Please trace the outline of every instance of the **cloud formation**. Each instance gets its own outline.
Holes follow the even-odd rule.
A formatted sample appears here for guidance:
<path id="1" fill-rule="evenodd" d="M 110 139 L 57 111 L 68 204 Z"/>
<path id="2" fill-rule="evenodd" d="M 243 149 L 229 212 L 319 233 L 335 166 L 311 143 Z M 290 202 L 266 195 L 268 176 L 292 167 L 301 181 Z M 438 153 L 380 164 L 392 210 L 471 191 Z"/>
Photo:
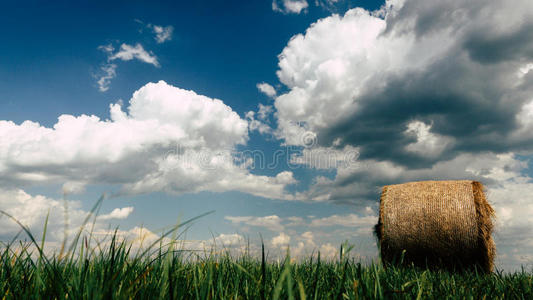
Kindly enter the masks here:
<path id="1" fill-rule="evenodd" d="M 255 232 L 260 232 L 265 241 L 267 249 L 277 257 L 284 257 L 288 246 L 292 258 L 308 258 L 312 254 L 316 255 L 319 250 L 322 258 L 335 259 L 338 255 L 338 247 L 342 242 L 357 240 L 357 251 L 351 255 L 368 261 L 376 258 L 376 248 L 371 231 L 377 221 L 377 217 L 373 209 L 366 207 L 359 214 L 353 213 L 349 214 L 325 216 L 320 218 L 312 216 L 301 216 L 280 217 L 276 215 L 264 216 L 226 216 L 225 219 L 229 221 L 242 232 L 247 232 L 252 236 L 256 235 Z M 252 248 L 259 250 L 261 240 L 256 243 L 252 243 Z M 257 256 L 261 253 L 256 251 Z"/>
<path id="2" fill-rule="evenodd" d="M 289 236 L 283 232 L 281 232 L 281 233 L 273 238 L 272 239 L 271 243 L 273 246 L 274 247 L 287 247 L 289 244 L 291 239 L 290 236 Z"/>
<path id="3" fill-rule="evenodd" d="M 377 223 L 377 216 L 375 215 L 360 216 L 356 214 L 349 214 L 347 215 L 334 215 L 327 217 L 312 220 L 310 226 L 318 227 L 335 226 L 341 226 L 354 228 L 361 227 L 367 227 L 369 232 L 373 225 Z"/>
<path id="4" fill-rule="evenodd" d="M 257 108 L 259 108 L 257 112 L 252 111 L 246 112 L 245 116 L 248 121 L 249 125 L 249 131 L 257 131 L 262 134 L 272 134 L 273 131 L 270 125 L 270 118 L 273 112 L 272 106 L 259 103 Z"/>
<path id="5" fill-rule="evenodd" d="M 114 49 L 110 46 L 102 48 L 109 54 L 108 60 L 111 61 L 118 59 L 125 61 L 129 61 L 134 59 L 150 64 L 154 65 L 155 67 L 159 67 L 160 65 L 158 61 L 156 56 L 150 51 L 146 51 L 143 46 L 139 43 L 135 44 L 134 46 L 123 43 L 118 51 L 114 53 L 113 52 Z"/>
<path id="6" fill-rule="evenodd" d="M 262 83 L 258 83 L 256 86 L 260 92 L 261 91 L 264 94 L 271 98 L 276 96 L 277 92 L 273 86 L 267 83 L 263 82 Z"/>
<path id="7" fill-rule="evenodd" d="M 104 52 L 107 57 L 106 62 L 100 67 L 100 71 L 95 76 L 97 80 L 98 88 L 100 92 L 105 92 L 110 88 L 111 80 L 116 77 L 117 73 L 116 70 L 118 65 L 113 61 L 120 60 L 125 61 L 138 60 L 142 62 L 150 64 L 156 67 L 160 67 L 157 57 L 150 51 L 146 51 L 142 45 L 138 43 L 133 46 L 128 44 L 123 43 L 116 52 L 112 44 L 99 46 L 98 49 Z"/>
<path id="8" fill-rule="evenodd" d="M 513 1 L 513 5 L 503 5 L 497 1 L 440 1 L 436 3 L 414 0 L 390 0 L 378 11 L 370 12 L 360 8 L 349 10 L 344 16 L 334 15 L 320 20 L 310 26 L 305 33 L 294 36 L 279 56 L 278 78 L 288 88 L 288 92 L 277 96 L 274 103 L 277 122 L 276 135 L 288 145 L 307 146 L 301 136 L 316 135 L 314 149 L 306 149 L 294 161 L 316 168 L 321 164 L 308 158 L 316 151 L 344 152 L 348 149 L 359 152 L 358 163 L 338 165 L 336 179 L 317 178 L 307 197 L 355 202 L 376 199 L 380 185 L 413 179 L 456 178 L 479 178 L 493 185 L 498 179 L 484 178 L 482 173 L 474 174 L 469 166 L 481 160 L 491 163 L 499 162 L 499 155 L 533 154 L 532 117 L 533 113 L 533 73 L 529 67 L 533 59 L 533 42 L 529 37 L 533 23 L 533 4 L 529 1 Z M 334 155 L 335 161 L 343 161 L 343 155 Z M 328 196 L 326 191 L 330 185 L 334 186 Z"/>
<path id="9" fill-rule="evenodd" d="M 389 1 L 384 18 L 376 16 L 377 12 L 369 12 L 359 8 L 348 11 L 343 17 L 335 15 L 318 21 L 309 28 L 305 34 L 294 36 L 280 55 L 278 78 L 290 91 L 277 97 L 275 103 L 280 134 L 288 144 L 299 144 L 298 135 L 303 130 L 315 132 L 321 145 L 330 146 L 338 139 L 338 146 L 351 145 L 359 147 L 363 158 L 390 160 L 403 165 L 428 164 L 457 155 L 461 152 L 527 150 L 532 146 L 531 136 L 519 131 L 524 125 L 516 117 L 531 102 L 532 80 L 526 67 L 533 59 L 533 44 L 529 38 L 533 5 L 528 1 L 515 1 L 514 5 L 501 5 L 497 2 L 473 1 L 466 5 L 459 1 L 442 1 L 437 5 L 413 1 Z M 417 136 L 405 132 L 414 130 L 415 123 L 427 138 L 431 135 L 453 142 L 443 155 L 421 157 L 421 151 L 413 151 L 417 146 L 406 147 L 416 142 Z M 488 16 L 493 14 L 509 16 L 506 21 Z M 432 16 L 451 16 L 450 22 Z"/>
<path id="10" fill-rule="evenodd" d="M 160 44 L 171 40 L 174 29 L 173 26 L 163 26 L 148 24 L 148 27 L 152 29 L 155 35 L 154 39 L 155 38 L 156 42 Z"/>
<path id="11" fill-rule="evenodd" d="M 0 138 L 3 142 L 0 146 L 0 186 L 11 187 L 28 184 L 70 183 L 64 188 L 69 192 L 82 189 L 84 184 L 97 184 L 102 183 L 120 186 L 120 193 L 135 194 L 162 191 L 173 194 L 192 193 L 202 191 L 224 192 L 234 190 L 265 197 L 282 199 L 291 198 L 285 191 L 285 187 L 296 182 L 291 172 L 282 172 L 273 177 L 254 175 L 247 170 L 250 162 L 237 159 L 233 156 L 236 145 L 245 145 L 248 138 L 248 123 L 220 100 L 214 99 L 172 86 L 162 81 L 156 83 L 148 83 L 133 94 L 126 112 L 120 104 L 110 104 L 110 119 L 103 120 L 93 115 L 61 115 L 52 129 L 28 120 L 19 125 L 9 121 L 0 121 Z"/>
<path id="12" fill-rule="evenodd" d="M 262 217 L 244 216 L 226 216 L 225 219 L 228 220 L 234 224 L 239 225 L 243 225 L 259 227 L 263 227 L 269 230 L 274 231 L 281 231 L 285 228 L 281 223 L 281 219 L 276 215 L 269 216 Z"/>
<path id="13" fill-rule="evenodd" d="M 272 10 L 276 12 L 280 12 L 286 14 L 300 14 L 301 12 L 305 12 L 305 11 L 308 7 L 309 6 L 307 1 L 305 0 L 273 0 L 272 3 Z"/>
<path id="14" fill-rule="evenodd" d="M 101 74 L 97 81 L 98 88 L 100 92 L 104 92 L 108 90 L 110 86 L 111 82 L 112 79 L 116 77 L 116 71 L 117 65 L 112 63 L 110 64 L 105 64 L 101 66 Z"/>
<path id="15" fill-rule="evenodd" d="M 167 26 L 157 25 L 150 23 L 146 23 L 139 19 L 134 19 L 135 22 L 140 24 L 143 27 L 138 31 L 141 33 L 143 32 L 145 28 L 150 30 L 154 35 L 154 40 L 159 44 L 172 40 L 172 36 L 174 31 L 174 27 L 170 25 Z"/>
<path id="16" fill-rule="evenodd" d="M 99 216 L 100 221 L 101 220 L 118 219 L 125 219 L 134 211 L 134 207 L 126 207 L 122 208 L 116 208 L 108 214 L 106 214 Z"/>
<path id="17" fill-rule="evenodd" d="M 36 238 L 42 237 L 45 224 L 47 225 L 46 241 L 51 243 L 56 246 L 62 242 L 65 237 L 70 241 L 77 232 L 90 212 L 82 208 L 81 202 L 73 200 L 59 200 L 39 195 L 32 195 L 21 189 L 15 188 L 0 188 L 0 209 L 10 215 L 28 228 Z M 115 208 L 111 213 L 102 215 L 96 219 L 93 227 L 91 218 L 91 227 L 97 231 L 107 227 L 114 219 L 126 219 L 133 210 L 133 207 Z M 19 225 L 9 218 L 2 214 L 0 217 L 0 239 L 4 240 L 13 238 L 21 229 Z"/>

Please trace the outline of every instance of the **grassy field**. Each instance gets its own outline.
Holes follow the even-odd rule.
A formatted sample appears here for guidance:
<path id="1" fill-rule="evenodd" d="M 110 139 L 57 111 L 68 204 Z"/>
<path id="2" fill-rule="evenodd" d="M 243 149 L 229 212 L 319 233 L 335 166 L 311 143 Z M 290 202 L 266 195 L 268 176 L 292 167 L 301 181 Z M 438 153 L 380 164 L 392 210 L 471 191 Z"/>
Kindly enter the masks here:
<path id="1" fill-rule="evenodd" d="M 193 262 L 184 258 L 181 252 L 163 252 L 153 258 L 131 257 L 125 244 L 113 244 L 110 248 L 91 259 L 79 258 L 72 260 L 68 258 L 32 259 L 24 252 L 16 254 L 7 249 L 2 252 L 0 266 L 0 296 L 4 299 L 107 299 L 111 298 L 122 299 L 331 299 L 457 299 L 501 299 L 505 298 L 520 299 L 533 299 L 532 273 L 526 273 L 481 275 L 474 273 L 454 274 L 442 271 L 430 271 L 411 268 L 383 268 L 377 264 L 365 266 L 350 259 L 340 259 L 334 262 L 324 262 L 317 259 L 310 259 L 293 264 L 288 259 L 279 263 L 264 263 L 260 260 L 244 256 L 236 258 L 227 255 L 206 257 Z"/>
<path id="2" fill-rule="evenodd" d="M 200 253 L 180 250 L 174 243 L 162 245 L 163 238 L 170 236 L 179 237 L 175 232 L 195 219 L 191 219 L 171 229 L 142 251 L 133 251 L 130 244 L 113 234 L 104 248 L 91 246 L 82 235 L 83 228 L 69 246 L 55 255 L 44 255 L 42 242 L 37 242 L 26 227 L 21 224 L 22 232 L 28 236 L 29 243 L 11 242 L 2 244 L 0 251 L 0 299 L 234 299 L 466 299 L 533 299 L 533 273 L 528 271 L 506 274 L 497 273 L 486 275 L 474 272 L 463 273 L 423 270 L 412 267 L 394 267 L 384 268 L 379 264 L 364 265 L 349 256 L 350 247 L 339 248 L 339 257 L 333 261 L 322 261 L 319 254 L 293 263 L 289 256 L 279 262 L 266 261 L 264 250 L 258 259 L 245 254 L 237 257 L 227 254 Z"/>

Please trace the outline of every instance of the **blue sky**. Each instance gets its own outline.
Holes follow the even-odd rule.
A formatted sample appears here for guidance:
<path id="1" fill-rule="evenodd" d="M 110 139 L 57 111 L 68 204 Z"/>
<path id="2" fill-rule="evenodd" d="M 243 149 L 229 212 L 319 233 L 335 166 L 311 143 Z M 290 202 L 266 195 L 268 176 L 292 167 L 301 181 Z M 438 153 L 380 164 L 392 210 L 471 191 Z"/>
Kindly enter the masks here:
<path id="1" fill-rule="evenodd" d="M 130 99 L 132 92 L 148 82 L 163 80 L 208 96 L 222 99 L 235 110 L 242 113 L 255 108 L 261 99 L 254 84 L 263 81 L 276 82 L 277 56 L 293 35 L 304 31 L 314 21 L 330 14 L 325 10 L 311 5 L 307 13 L 295 16 L 273 12 L 269 1 L 189 1 L 163 2 L 151 5 L 138 1 L 126 4 L 122 2 L 87 2 L 83 5 L 66 1 L 45 4 L 31 1 L 26 7 L 16 3 L 6 3 L 2 18 L 3 54 L 1 76 L 2 105 L 1 113 L 3 118 L 20 122 L 27 119 L 35 120 L 47 125 L 52 125 L 60 114 L 94 114 L 104 117 L 108 114 L 107 105 L 119 99 Z M 116 41 L 132 44 L 141 43 L 148 49 L 156 53 L 161 62 L 162 68 L 152 68 L 139 62 L 121 64 L 118 76 L 113 81 L 112 89 L 103 94 L 95 90 L 92 75 L 105 60 L 105 55 L 97 50 L 98 46 Z M 157 45 L 150 30 L 134 20 L 175 27 L 171 42 Z M 381 5 L 380 1 L 365 1 L 364 6 L 374 9 Z M 33 84 L 31 89 L 26 88 L 29 81 Z M 344 5 L 338 5 L 342 13 Z M 29 110 L 27 104 L 35 108 Z"/>
<path id="2" fill-rule="evenodd" d="M 533 247 L 533 205 L 524 195 L 533 190 L 529 167 L 533 146 L 529 120 L 533 117 L 533 43 L 530 35 L 532 4 L 518 0 L 511 9 L 495 1 L 474 1 L 468 5 L 459 1 L 425 4 L 417 0 L 361 1 L 268 0 L 254 1 L 68 2 L 4 3 L 0 20 L 0 170 L 0 205 L 39 232 L 47 208 L 55 209 L 51 244 L 62 237 L 63 196 L 68 200 L 73 228 L 102 193 L 109 195 L 102 207 L 99 230 L 119 226 L 125 236 L 132 235 L 140 225 L 155 233 L 179 220 L 216 210 L 188 230 L 187 238 L 199 242 L 215 237 L 223 243 L 248 237 L 257 242 L 260 232 L 275 251 L 289 245 L 298 256 L 318 249 L 333 256 L 342 240 L 353 242 L 362 258 L 373 258 L 377 254 L 370 228 L 376 221 L 378 196 L 381 185 L 428 179 L 478 179 L 486 184 L 490 200 L 499 215 L 496 234 L 500 268 L 511 269 L 533 263 L 528 247 Z M 254 168 L 237 159 L 251 151 L 262 154 L 267 164 L 280 154 L 281 162 L 270 168 Z M 16 234 L 16 228 L 2 220 L 1 238 Z M 492 12 L 499 17 L 486 18 Z"/>

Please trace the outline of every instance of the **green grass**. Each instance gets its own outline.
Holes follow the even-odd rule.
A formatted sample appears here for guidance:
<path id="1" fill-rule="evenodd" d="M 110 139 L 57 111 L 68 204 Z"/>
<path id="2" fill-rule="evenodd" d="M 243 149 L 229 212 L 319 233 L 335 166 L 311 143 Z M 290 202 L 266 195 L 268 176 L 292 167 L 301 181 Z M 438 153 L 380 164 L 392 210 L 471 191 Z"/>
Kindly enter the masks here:
<path id="1" fill-rule="evenodd" d="M 30 239 L 29 243 L 14 242 L 3 244 L 0 250 L 0 299 L 255 299 L 504 299 L 533 299 L 532 273 L 524 271 L 511 274 L 496 273 L 488 275 L 471 272 L 463 273 L 423 270 L 412 267 L 390 267 L 385 269 L 379 264 L 364 265 L 345 254 L 351 249 L 341 245 L 339 258 L 334 261 L 320 261 L 320 254 L 292 263 L 289 257 L 279 262 L 266 261 L 264 249 L 260 258 L 254 258 L 246 254 L 237 257 L 222 253 L 179 251 L 174 243 L 162 245 L 160 240 L 155 242 L 144 251 L 139 253 L 133 250 L 130 244 L 122 240 L 114 233 L 104 248 L 90 245 L 90 234 L 82 237 L 83 227 L 69 247 L 64 247 L 64 252 L 46 256 L 42 250 L 43 244 L 36 241 L 27 228 L 19 224 Z M 178 225 L 161 236 L 179 239 L 179 230 L 194 220 L 193 219 Z"/>
<path id="2" fill-rule="evenodd" d="M 114 241 L 107 249 L 89 259 L 82 256 L 72 260 L 65 258 L 33 259 L 23 250 L 16 253 L 6 247 L 1 254 L 0 269 L 0 298 L 5 299 L 35 298 L 50 299 L 132 299 L 311 299 L 418 299 L 422 298 L 447 299 L 463 298 L 474 299 L 497 299 L 502 298 L 529 299 L 533 298 L 533 285 L 531 273 L 481 275 L 474 273 L 454 274 L 442 271 L 430 271 L 411 268 L 384 268 L 376 264 L 365 266 L 353 260 L 348 259 L 326 262 L 311 258 L 297 263 L 291 263 L 288 259 L 279 263 L 265 263 L 245 255 L 236 258 L 228 255 L 212 255 L 192 261 L 182 252 L 161 252 L 152 257 L 131 257 L 126 244 Z"/>

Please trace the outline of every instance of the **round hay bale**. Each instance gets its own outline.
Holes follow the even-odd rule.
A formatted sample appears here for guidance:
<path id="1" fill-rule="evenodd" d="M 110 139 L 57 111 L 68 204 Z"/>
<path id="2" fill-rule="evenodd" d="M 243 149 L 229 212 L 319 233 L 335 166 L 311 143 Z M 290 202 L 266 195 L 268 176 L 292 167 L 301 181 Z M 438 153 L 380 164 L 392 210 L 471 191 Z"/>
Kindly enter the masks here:
<path id="1" fill-rule="evenodd" d="M 475 266 L 487 272 L 492 272 L 495 253 L 495 247 L 492 236 L 494 211 L 486 199 L 483 190 L 483 186 L 480 182 L 467 180 L 459 181 L 431 181 L 413 182 L 387 186 L 383 187 L 380 203 L 379 221 L 374 230 L 378 238 L 382 261 L 386 264 L 402 262 L 423 267 L 442 267 L 454 270 L 471 269 Z"/>

